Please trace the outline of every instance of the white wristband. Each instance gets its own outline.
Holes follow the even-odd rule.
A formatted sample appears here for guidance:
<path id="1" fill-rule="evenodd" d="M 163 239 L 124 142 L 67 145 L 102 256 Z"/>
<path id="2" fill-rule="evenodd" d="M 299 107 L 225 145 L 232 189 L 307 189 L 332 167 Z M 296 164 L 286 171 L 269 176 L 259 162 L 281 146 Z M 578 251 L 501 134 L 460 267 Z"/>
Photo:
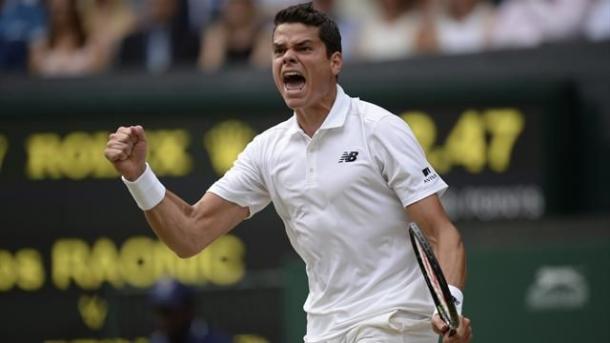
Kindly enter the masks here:
<path id="1" fill-rule="evenodd" d="M 165 195 L 166 189 L 153 172 L 147 162 L 146 164 L 146 168 L 143 174 L 141 175 L 133 182 L 128 180 L 123 176 L 121 177 L 138 206 L 138 207 L 144 211 L 150 210 L 162 201 Z"/>
<path id="2" fill-rule="evenodd" d="M 463 294 L 460 289 L 452 285 L 448 285 L 450 292 L 454 298 L 455 302 L 455 304 L 458 314 L 460 315 L 462 314 L 463 298 Z"/>
<path id="3" fill-rule="evenodd" d="M 460 315 L 462 314 L 463 297 L 463 294 L 460 289 L 452 285 L 448 285 L 449 290 L 452 295 L 454 299 L 454 303 L 459 316 Z M 433 313 L 433 316 L 439 313 L 436 307 Z"/>

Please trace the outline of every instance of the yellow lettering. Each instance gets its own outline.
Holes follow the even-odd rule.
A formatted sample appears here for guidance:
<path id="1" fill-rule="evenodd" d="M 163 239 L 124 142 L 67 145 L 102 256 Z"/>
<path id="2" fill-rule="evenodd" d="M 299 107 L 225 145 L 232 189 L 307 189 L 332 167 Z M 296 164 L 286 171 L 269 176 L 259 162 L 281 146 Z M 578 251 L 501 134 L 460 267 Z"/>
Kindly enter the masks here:
<path id="1" fill-rule="evenodd" d="M 93 170 L 92 177 L 97 178 L 115 178 L 119 175 L 112 165 L 105 157 L 103 153 L 108 137 L 108 133 L 104 131 L 99 131 L 92 134 L 91 158 L 92 168 Z"/>
<path id="2" fill-rule="evenodd" d="M 52 248 L 52 278 L 56 287 L 64 290 L 68 288 L 73 279 L 76 285 L 84 289 L 95 289 L 99 287 L 100 281 L 94 275 L 88 263 L 91 253 L 88 245 L 85 241 L 77 239 L 63 239 L 56 241 Z"/>
<path id="3" fill-rule="evenodd" d="M 87 177 L 102 178 L 109 178 L 116 177 L 118 174 L 104 156 L 103 151 L 107 140 L 108 134 L 102 130 L 94 133 L 78 132 L 71 133 L 65 136 L 61 145 L 61 155 L 62 159 L 61 163 L 63 175 L 70 179 L 79 180 Z"/>
<path id="4" fill-rule="evenodd" d="M 0 250 L 0 292 L 7 291 L 11 290 L 17 281 L 17 272 L 14 265 L 13 257 L 11 253 L 5 250 Z"/>
<path id="5" fill-rule="evenodd" d="M 463 113 L 456 124 L 451 131 L 447 138 L 445 146 L 445 152 L 454 165 L 460 165 L 472 173 L 480 173 L 486 162 L 486 152 L 485 129 L 483 121 L 477 111 L 470 110 Z"/>
<path id="6" fill-rule="evenodd" d="M 242 280 L 245 274 L 245 265 L 243 259 L 245 252 L 245 246 L 239 238 L 231 235 L 226 235 L 219 238 L 199 254 L 200 266 L 206 279 L 215 284 L 220 285 L 227 285 L 234 284 Z"/>
<path id="7" fill-rule="evenodd" d="M 42 258 L 39 252 L 33 249 L 23 249 L 18 251 L 15 256 L 15 260 L 18 266 L 19 280 L 18 278 L 17 284 L 22 290 L 29 291 L 34 291 L 39 289 L 43 286 L 45 279 L 45 275 Z"/>
<path id="8" fill-rule="evenodd" d="M 26 171 L 29 178 L 37 180 L 44 179 L 57 179 L 64 178 L 79 180 L 89 177 L 98 178 L 112 178 L 119 175 L 103 155 L 103 150 L 107 140 L 108 134 L 102 131 L 91 133 L 77 131 L 67 134 L 63 139 L 56 133 L 38 133 L 30 135 L 26 141 L 26 149 L 28 156 L 26 164 Z M 184 176 L 192 170 L 192 159 L 187 151 L 190 139 L 188 132 L 184 130 L 160 130 L 149 132 L 149 161 L 159 176 Z M 2 157 L 2 143 L 0 139 L 0 157 Z"/>
<path id="9" fill-rule="evenodd" d="M 256 134 L 254 130 L 247 124 L 238 120 L 227 120 L 216 125 L 206 133 L 203 140 L 204 146 L 208 152 L 213 167 L 218 175 L 222 175 L 230 168 L 237 157 Z"/>
<path id="10" fill-rule="evenodd" d="M 122 247 L 120 255 L 121 266 L 123 279 L 131 286 L 143 288 L 151 286 L 157 278 L 155 271 L 153 256 L 154 246 L 155 242 L 151 239 L 147 237 L 140 236 L 128 239 Z"/>
<path id="11" fill-rule="evenodd" d="M 0 171 L 2 170 L 3 162 L 8 150 L 9 145 L 8 140 L 5 135 L 0 135 Z"/>
<path id="12" fill-rule="evenodd" d="M 429 115 L 423 112 L 406 112 L 401 115 L 401 117 L 409 126 L 413 132 L 418 141 L 426 153 L 430 151 L 436 141 L 437 134 L 437 130 L 436 125 Z"/>
<path id="13" fill-rule="evenodd" d="M 158 241 L 154 246 L 153 256 L 154 260 L 153 266 L 154 268 L 154 274 L 158 277 L 174 277 L 176 266 L 180 259 L 164 244 Z"/>
<path id="14" fill-rule="evenodd" d="M 124 284 L 117 261 L 119 260 L 117 248 L 112 240 L 105 238 L 101 238 L 94 243 L 89 263 L 89 267 L 97 281 L 98 288 L 102 282 L 106 281 L 116 288 L 121 288 Z"/>
<path id="15" fill-rule="evenodd" d="M 489 167 L 492 171 L 499 172 L 506 171 L 509 165 L 512 151 L 517 139 L 522 132 L 525 126 L 523 114 L 519 110 L 507 108 L 509 109 L 493 109 L 486 111 L 484 116 L 486 125 L 488 130 L 492 136 L 490 146 L 488 151 Z"/>
<path id="16" fill-rule="evenodd" d="M 14 256 L 9 252 L 5 250 L 0 250 L 0 291 L 10 291 L 15 285 L 21 289 L 27 291 L 34 291 L 40 289 L 43 285 L 45 281 L 45 272 L 42 258 L 39 252 L 30 248 L 26 248 L 17 251 Z"/>
<path id="17" fill-rule="evenodd" d="M 449 171 L 451 167 L 450 162 L 446 157 L 445 150 L 434 145 L 437 139 L 437 127 L 430 115 L 423 112 L 413 111 L 415 112 L 406 112 L 401 115 L 402 119 L 407 122 L 424 151 L 428 160 L 432 165 L 436 171 L 442 174 Z"/>
<path id="18" fill-rule="evenodd" d="M 82 319 L 86 326 L 93 330 L 99 330 L 104 324 L 108 311 L 108 304 L 104 299 L 97 296 L 80 296 L 78 303 L 78 309 Z"/>
<path id="19" fill-rule="evenodd" d="M 92 246 L 79 239 L 60 239 L 54 243 L 51 253 L 51 278 L 58 289 L 66 290 L 72 284 L 83 289 L 92 290 L 97 289 L 106 281 L 115 288 L 121 288 L 127 285 L 139 288 L 148 288 L 161 277 L 173 277 L 186 284 L 203 284 L 209 282 L 219 285 L 235 284 L 243 279 L 246 269 L 244 261 L 245 247 L 242 241 L 235 236 L 227 235 L 221 237 L 197 255 L 188 259 L 179 259 L 163 242 L 142 236 L 132 237 L 125 241 L 119 250 L 114 242 L 106 238 L 97 239 Z M 0 276 L 8 275 L 0 281 L 0 286 L 9 289 L 18 280 L 11 276 L 14 263 L 10 254 L 0 252 Z"/>
<path id="20" fill-rule="evenodd" d="M 48 178 L 57 179 L 62 176 L 62 172 L 60 168 L 60 164 L 62 159 L 60 136 L 52 133 L 42 133 L 40 134 L 34 134 L 28 137 L 26 141 L 26 150 L 28 157 L 26 167 L 26 172 L 29 178 L 36 180 Z"/>
<path id="21" fill-rule="evenodd" d="M 246 334 L 242 334 L 234 336 L 233 342 L 236 343 L 270 343 L 268 342 L 270 341 L 263 337 L 258 335 Z"/>
<path id="22" fill-rule="evenodd" d="M 184 259 L 179 260 L 176 264 L 175 277 L 180 281 L 186 284 L 194 284 L 198 283 L 201 279 L 199 272 L 199 261 L 195 256 L 190 258 Z"/>
<path id="23" fill-rule="evenodd" d="M 70 179 L 79 180 L 88 176 L 92 170 L 92 156 L 91 152 L 92 144 L 92 140 L 90 135 L 84 132 L 75 132 L 67 135 L 64 140 L 62 146 L 62 159 L 61 163 L 63 174 Z M 101 149 L 99 153 L 101 154 Z"/>
<path id="24" fill-rule="evenodd" d="M 162 242 L 156 241 L 155 243 L 153 256 L 154 262 L 154 274 L 156 278 L 163 277 L 169 277 L 178 279 L 181 282 L 187 284 L 201 284 L 206 280 L 203 280 L 199 268 L 198 261 L 196 257 L 185 259 L 181 259 Z"/>
<path id="25" fill-rule="evenodd" d="M 64 139 L 54 133 L 39 133 L 30 135 L 26 141 L 26 149 L 28 156 L 26 170 L 28 177 L 36 180 L 49 178 L 53 179 L 66 178 L 78 180 L 91 176 L 98 177 L 114 177 L 118 174 L 113 170 L 112 165 L 105 161 L 103 154 L 107 133 L 103 132 L 92 134 L 81 132 L 74 132 L 66 135 Z"/>
<path id="26" fill-rule="evenodd" d="M 152 167 L 159 176 L 184 176 L 191 172 L 192 168 L 192 158 L 187 151 L 190 141 L 190 134 L 185 130 L 177 129 L 175 130 L 164 130 L 152 131 L 147 133 L 149 145 L 149 161 Z"/>

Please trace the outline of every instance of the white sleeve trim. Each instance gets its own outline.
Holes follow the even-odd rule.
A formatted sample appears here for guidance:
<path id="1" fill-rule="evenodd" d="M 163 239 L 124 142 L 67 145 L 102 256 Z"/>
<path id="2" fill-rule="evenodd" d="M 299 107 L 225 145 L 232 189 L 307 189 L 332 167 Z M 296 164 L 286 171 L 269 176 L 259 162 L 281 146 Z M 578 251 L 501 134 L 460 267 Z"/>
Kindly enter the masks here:
<path id="1" fill-rule="evenodd" d="M 431 188 L 428 188 L 419 193 L 414 194 L 404 199 L 400 199 L 402 203 L 403 207 L 406 207 L 436 193 L 440 197 L 445 193 L 449 186 L 443 181 L 436 183 L 438 184 Z"/>
<path id="2" fill-rule="evenodd" d="M 266 207 L 268 203 L 263 206 L 257 206 L 251 205 L 243 198 L 237 196 L 232 192 L 224 188 L 216 181 L 206 192 L 212 193 L 220 197 L 225 200 L 238 205 L 242 207 L 248 208 L 249 212 L 248 216 L 244 219 L 249 219 Z"/>

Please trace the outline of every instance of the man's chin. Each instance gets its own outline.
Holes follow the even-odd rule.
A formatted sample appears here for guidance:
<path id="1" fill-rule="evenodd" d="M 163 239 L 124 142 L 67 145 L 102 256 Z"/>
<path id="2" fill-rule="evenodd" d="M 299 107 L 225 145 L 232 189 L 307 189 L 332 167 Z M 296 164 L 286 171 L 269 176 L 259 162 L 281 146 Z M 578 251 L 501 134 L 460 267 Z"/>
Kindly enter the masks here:
<path id="1" fill-rule="evenodd" d="M 303 98 L 299 98 L 287 97 L 285 95 L 284 100 L 287 106 L 288 107 L 293 110 L 296 110 L 300 108 L 304 107 L 305 102 Z"/>

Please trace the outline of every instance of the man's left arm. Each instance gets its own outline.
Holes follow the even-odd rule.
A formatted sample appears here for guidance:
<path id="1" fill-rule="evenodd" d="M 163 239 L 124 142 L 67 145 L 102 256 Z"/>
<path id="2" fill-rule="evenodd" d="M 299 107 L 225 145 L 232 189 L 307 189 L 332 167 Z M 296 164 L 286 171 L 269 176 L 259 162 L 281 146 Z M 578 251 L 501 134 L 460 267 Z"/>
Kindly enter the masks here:
<path id="1" fill-rule="evenodd" d="M 417 224 L 423 231 L 431 244 L 448 283 L 460 289 L 464 287 L 466 275 L 466 263 L 465 250 L 459 232 L 451 222 L 448 217 L 437 195 L 434 194 L 405 207 L 409 219 Z"/>
<path id="2" fill-rule="evenodd" d="M 426 159 L 424 151 L 406 122 L 396 115 L 386 115 L 377 121 L 371 131 L 369 142 L 370 150 L 382 176 L 386 181 L 390 189 L 394 191 L 404 207 L 409 219 L 416 222 L 429 239 L 449 284 L 457 287 L 453 292 L 464 287 L 466 273 L 465 252 L 460 235 L 447 216 L 437 195 L 443 192 L 448 187 Z M 439 316 L 435 315 L 433 319 L 433 329 L 443 337 L 443 343 L 465 343 L 470 341 L 471 334 L 470 321 L 466 318 L 461 317 L 461 323 L 457 334 L 449 337 L 448 327 L 443 323 Z"/>
<path id="3" fill-rule="evenodd" d="M 461 291 L 464 287 L 466 276 L 466 260 L 465 251 L 461 237 L 458 231 L 449 219 L 437 195 L 434 194 L 409 205 L 405 208 L 410 221 L 413 221 L 422 229 L 432 246 L 440 265 L 449 285 L 456 287 Z M 472 330 L 470 326 L 470 319 L 463 317 L 460 318 L 460 326 L 455 335 L 450 336 L 447 325 L 442 321 L 438 315 L 433 316 L 433 327 L 434 331 L 443 336 L 443 343 L 456 343 L 469 342 L 472 337 Z"/>

